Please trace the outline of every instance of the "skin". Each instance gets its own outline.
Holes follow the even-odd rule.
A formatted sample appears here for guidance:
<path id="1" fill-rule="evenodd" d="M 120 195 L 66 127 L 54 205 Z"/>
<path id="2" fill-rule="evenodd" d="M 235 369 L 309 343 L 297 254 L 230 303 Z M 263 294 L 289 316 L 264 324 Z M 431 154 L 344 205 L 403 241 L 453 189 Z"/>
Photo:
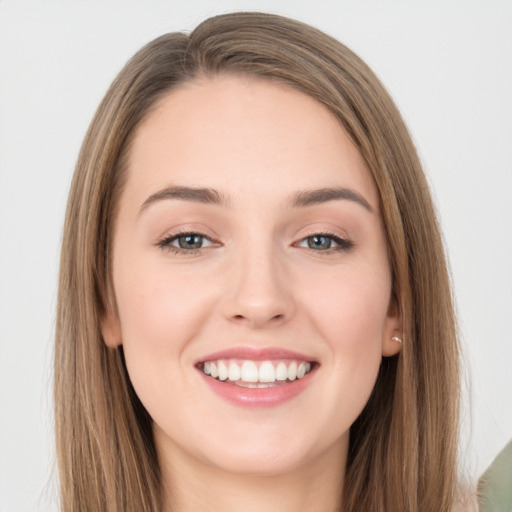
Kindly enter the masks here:
<path id="1" fill-rule="evenodd" d="M 113 247 L 113 280 L 118 314 L 108 313 L 102 320 L 103 337 L 111 348 L 123 343 L 128 371 L 135 390 L 154 421 L 155 439 L 166 491 L 166 509 L 178 511 L 202 510 L 243 511 L 339 510 L 350 427 L 367 402 L 375 382 L 382 356 L 396 355 L 401 346 L 390 337 L 401 335 L 401 323 L 391 302 L 391 277 L 376 187 L 361 156 L 337 120 L 322 105 L 302 93 L 260 79 L 241 77 L 219 77 L 197 80 L 168 94 L 137 128 L 129 158 L 127 181 L 120 202 Z M 307 388 L 298 396 L 273 408 L 243 408 L 223 401 L 206 386 L 194 362 L 210 353 L 240 345 L 252 347 L 282 347 L 311 356 L 321 364 Z M 372 212 L 354 200 L 339 199 L 294 209 L 286 203 L 294 192 L 328 187 L 347 187 L 369 202 Z M 210 187 L 229 197 L 229 206 L 166 198 L 157 200 L 140 209 L 150 196 L 169 186 Z M 179 230 L 205 234 L 202 249 L 177 254 L 158 244 Z M 309 247 L 310 236 L 327 232 L 354 244 L 347 251 L 330 239 L 331 249 Z"/>

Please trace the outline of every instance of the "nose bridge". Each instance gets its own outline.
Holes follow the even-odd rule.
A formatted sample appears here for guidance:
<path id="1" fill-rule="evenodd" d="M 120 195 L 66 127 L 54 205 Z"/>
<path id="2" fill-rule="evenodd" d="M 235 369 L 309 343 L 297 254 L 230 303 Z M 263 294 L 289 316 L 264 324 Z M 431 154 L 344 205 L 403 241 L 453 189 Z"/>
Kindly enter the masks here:
<path id="1" fill-rule="evenodd" d="M 274 240 L 269 236 L 264 238 L 255 236 L 243 247 L 235 248 L 232 263 L 232 285 L 225 303 L 225 314 L 229 319 L 248 323 L 255 327 L 264 325 L 270 322 L 284 321 L 290 317 L 293 311 L 293 300 L 290 288 L 286 283 L 284 265 L 282 261 L 282 256 L 276 247 Z"/>

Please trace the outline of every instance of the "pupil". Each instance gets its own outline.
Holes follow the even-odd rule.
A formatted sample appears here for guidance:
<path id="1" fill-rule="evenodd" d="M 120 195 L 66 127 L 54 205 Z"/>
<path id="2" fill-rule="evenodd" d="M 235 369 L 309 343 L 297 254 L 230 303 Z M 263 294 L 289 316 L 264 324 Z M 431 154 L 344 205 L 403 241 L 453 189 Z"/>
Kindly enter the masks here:
<path id="1" fill-rule="evenodd" d="M 308 246 L 313 249 L 329 249 L 331 246 L 331 240 L 329 237 L 318 235 L 314 236 L 313 236 L 308 239 Z"/>
<path id="2" fill-rule="evenodd" d="M 193 234 L 191 235 L 186 235 L 179 237 L 179 244 L 180 248 L 187 249 L 197 249 L 201 247 L 202 243 L 202 237 L 199 235 Z"/>

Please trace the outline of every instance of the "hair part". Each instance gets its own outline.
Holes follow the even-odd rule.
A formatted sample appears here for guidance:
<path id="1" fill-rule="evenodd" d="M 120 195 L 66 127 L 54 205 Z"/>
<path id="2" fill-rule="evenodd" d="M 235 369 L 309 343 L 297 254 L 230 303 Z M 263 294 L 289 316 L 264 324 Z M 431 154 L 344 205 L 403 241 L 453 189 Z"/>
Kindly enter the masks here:
<path id="1" fill-rule="evenodd" d="M 454 498 L 458 428 L 459 353 L 449 279 L 440 232 L 430 194 L 415 148 L 396 106 L 373 72 L 348 48 L 315 28 L 283 17 L 260 13 L 235 13 L 209 18 L 189 34 L 173 33 L 159 37 L 140 50 L 123 68 L 105 95 L 91 123 L 80 152 L 70 192 L 63 237 L 57 314 L 55 368 L 55 410 L 62 511 L 157 512 L 162 506 L 162 486 L 150 418 L 131 387 L 121 348 L 109 349 L 102 339 L 100 325 L 103 314 L 116 312 L 110 253 L 118 204 L 123 189 L 130 146 L 139 124 L 165 94 L 199 78 L 230 74 L 258 77 L 288 86 L 309 95 L 327 107 L 340 122 L 364 158 L 379 191 L 381 213 L 386 234 L 393 281 L 393 300 L 402 317 L 404 342 L 400 356 L 383 359 L 373 395 L 352 427 L 343 496 L 345 511 L 373 510 L 439 512 L 450 510 Z"/>

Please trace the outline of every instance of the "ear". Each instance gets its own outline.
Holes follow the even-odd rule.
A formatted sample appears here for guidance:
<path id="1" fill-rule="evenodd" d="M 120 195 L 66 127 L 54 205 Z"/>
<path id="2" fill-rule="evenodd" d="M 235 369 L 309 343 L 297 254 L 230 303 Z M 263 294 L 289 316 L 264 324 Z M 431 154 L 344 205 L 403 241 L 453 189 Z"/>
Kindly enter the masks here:
<path id="1" fill-rule="evenodd" d="M 396 300 L 392 297 L 387 315 L 383 332 L 382 349 L 382 355 L 385 357 L 393 356 L 399 353 L 402 347 L 402 343 L 393 338 L 403 339 L 403 330 L 400 312 Z"/>
<path id="2" fill-rule="evenodd" d="M 103 339 L 108 348 L 116 348 L 122 344 L 122 340 L 121 329 L 120 323 L 118 315 L 109 310 L 102 313 L 100 321 L 100 327 Z"/>

